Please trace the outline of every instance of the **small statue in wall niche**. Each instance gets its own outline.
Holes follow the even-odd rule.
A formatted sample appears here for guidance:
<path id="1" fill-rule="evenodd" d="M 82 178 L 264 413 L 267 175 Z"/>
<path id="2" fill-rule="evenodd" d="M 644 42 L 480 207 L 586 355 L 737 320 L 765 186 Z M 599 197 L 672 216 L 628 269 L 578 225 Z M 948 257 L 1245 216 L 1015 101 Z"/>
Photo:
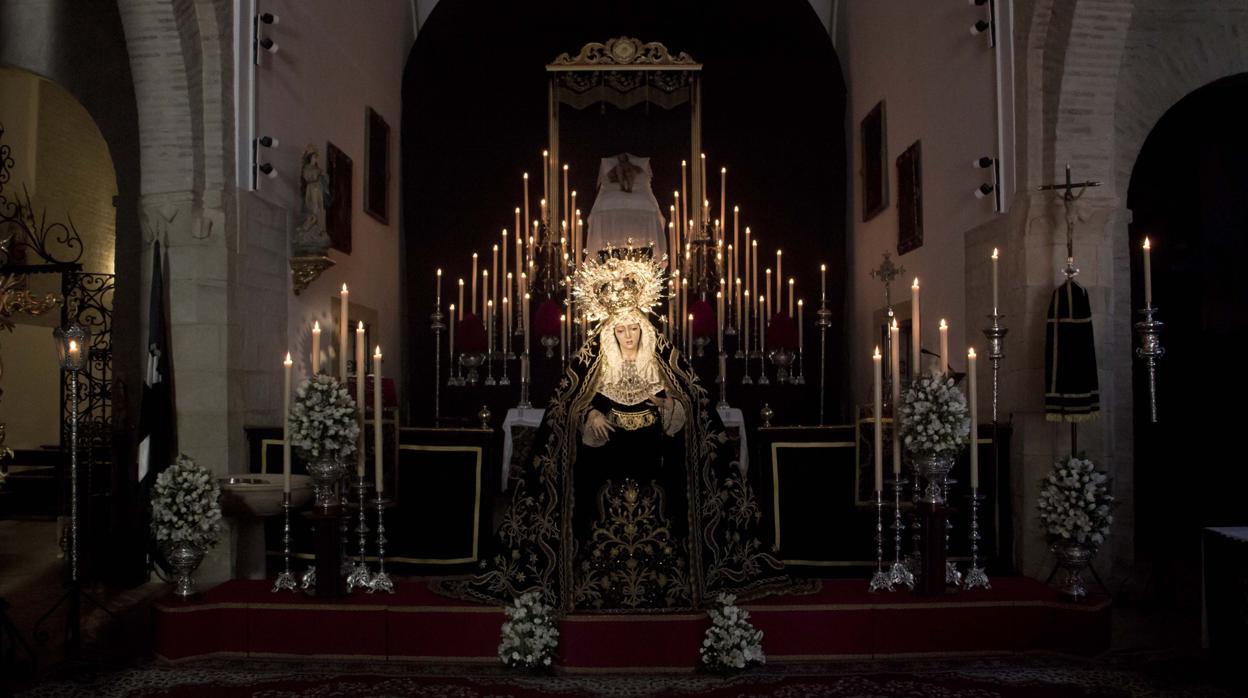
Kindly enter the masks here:
<path id="1" fill-rule="evenodd" d="M 300 172 L 302 201 L 299 221 L 292 243 L 292 251 L 296 256 L 325 254 L 331 244 L 326 225 L 326 201 L 330 196 L 329 183 L 322 166 L 320 153 L 316 146 L 309 144 L 302 155 Z"/>

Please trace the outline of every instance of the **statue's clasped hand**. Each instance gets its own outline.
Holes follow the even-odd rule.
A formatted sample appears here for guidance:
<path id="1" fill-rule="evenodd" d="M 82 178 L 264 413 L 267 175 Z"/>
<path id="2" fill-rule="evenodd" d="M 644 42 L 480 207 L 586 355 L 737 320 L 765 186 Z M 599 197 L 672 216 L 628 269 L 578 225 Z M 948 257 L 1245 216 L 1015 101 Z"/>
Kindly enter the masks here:
<path id="1" fill-rule="evenodd" d="M 614 431 L 614 427 L 601 412 L 595 410 L 590 413 L 588 420 L 588 430 L 590 434 L 595 439 L 604 442 L 608 440 L 610 432 Z"/>

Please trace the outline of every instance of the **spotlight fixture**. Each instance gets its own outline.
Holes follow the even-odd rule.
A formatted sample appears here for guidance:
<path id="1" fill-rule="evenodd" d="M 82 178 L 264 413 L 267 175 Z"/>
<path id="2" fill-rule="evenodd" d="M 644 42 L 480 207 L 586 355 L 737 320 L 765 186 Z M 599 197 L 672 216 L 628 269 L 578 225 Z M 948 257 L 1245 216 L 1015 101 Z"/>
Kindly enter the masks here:
<path id="1" fill-rule="evenodd" d="M 277 172 L 271 163 L 264 162 L 266 163 L 260 163 L 257 167 L 258 171 L 270 178 L 274 178 L 277 176 Z"/>
<path id="2" fill-rule="evenodd" d="M 984 156 L 972 161 L 972 166 L 980 169 L 984 169 L 993 166 L 994 162 L 995 162 L 993 158 L 989 156 Z"/>
<path id="3" fill-rule="evenodd" d="M 258 45 L 265 50 L 272 54 L 276 54 L 279 50 L 278 44 L 268 37 L 263 37 L 258 41 Z"/>
<path id="4" fill-rule="evenodd" d="M 996 37 L 996 5 L 995 0 L 969 0 L 971 5 L 980 8 L 986 6 L 988 11 L 988 17 L 977 20 L 969 29 L 971 36 L 977 36 L 986 34 L 988 38 L 989 47 L 995 47 Z"/>
<path id="5" fill-rule="evenodd" d="M 258 15 L 259 22 L 271 25 L 278 24 L 280 19 L 278 15 L 269 12 L 265 12 Z M 981 4 L 984 0 L 980 0 Z"/>
<path id="6" fill-rule="evenodd" d="M 275 148 L 279 146 L 279 141 L 277 138 L 265 135 L 258 138 L 257 141 L 259 145 L 268 148 Z"/>
<path id="7" fill-rule="evenodd" d="M 991 24 L 986 20 L 981 20 L 975 21 L 970 30 L 970 34 L 975 35 L 982 34 L 990 28 Z"/>
<path id="8" fill-rule="evenodd" d="M 981 199 L 989 195 L 994 191 L 994 187 L 992 184 L 984 183 L 979 186 L 974 192 L 974 194 L 977 199 Z"/>

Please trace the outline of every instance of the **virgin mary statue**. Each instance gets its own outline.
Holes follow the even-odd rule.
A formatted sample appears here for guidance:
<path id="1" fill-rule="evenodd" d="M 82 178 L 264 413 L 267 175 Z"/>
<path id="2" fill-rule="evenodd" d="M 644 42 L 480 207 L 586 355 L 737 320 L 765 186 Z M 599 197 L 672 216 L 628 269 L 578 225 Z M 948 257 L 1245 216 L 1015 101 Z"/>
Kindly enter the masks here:
<path id="1" fill-rule="evenodd" d="M 628 250 L 607 249 L 578 272 L 574 294 L 595 329 L 569 363 L 539 427 L 529 461 L 512 473 L 512 499 L 495 539 L 496 550 L 472 579 L 442 582 L 441 590 L 458 596 L 505 603 L 532 589 L 566 612 L 682 610 L 696 608 L 723 592 L 751 596 L 789 584 L 782 565 L 757 536 L 761 508 L 733 458 L 722 424 L 685 356 L 657 332 L 649 316 L 665 288 L 664 263 L 654 260 L 650 249 Z"/>

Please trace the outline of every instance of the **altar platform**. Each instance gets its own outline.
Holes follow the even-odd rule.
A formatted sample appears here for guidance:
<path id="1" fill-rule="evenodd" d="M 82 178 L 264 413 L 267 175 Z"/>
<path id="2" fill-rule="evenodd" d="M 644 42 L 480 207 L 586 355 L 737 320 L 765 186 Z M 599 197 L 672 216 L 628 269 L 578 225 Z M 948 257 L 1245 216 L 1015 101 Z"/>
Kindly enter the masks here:
<path id="1" fill-rule="evenodd" d="M 816 594 L 769 597 L 743 605 L 764 635 L 763 647 L 770 664 L 891 656 L 943 656 L 1043 651 L 1095 655 L 1108 649 L 1110 640 L 1110 601 L 1101 596 L 1079 603 L 1062 602 L 1053 590 L 1028 577 L 993 578 L 993 588 L 921 598 L 908 592 L 868 593 L 866 579 L 827 579 Z M 170 595 L 154 604 L 154 651 L 161 660 L 175 662 L 210 656 L 345 658 L 436 663 L 496 663 L 503 608 L 449 599 L 432 593 L 420 581 L 400 581 L 395 594 L 359 594 L 330 602 L 298 593 L 272 593 L 270 580 L 232 580 L 184 602 Z M 560 620 L 559 666 L 571 671 L 618 670 L 688 671 L 698 666 L 698 648 L 709 622 L 705 613 L 618 615 L 577 614 Z"/>

